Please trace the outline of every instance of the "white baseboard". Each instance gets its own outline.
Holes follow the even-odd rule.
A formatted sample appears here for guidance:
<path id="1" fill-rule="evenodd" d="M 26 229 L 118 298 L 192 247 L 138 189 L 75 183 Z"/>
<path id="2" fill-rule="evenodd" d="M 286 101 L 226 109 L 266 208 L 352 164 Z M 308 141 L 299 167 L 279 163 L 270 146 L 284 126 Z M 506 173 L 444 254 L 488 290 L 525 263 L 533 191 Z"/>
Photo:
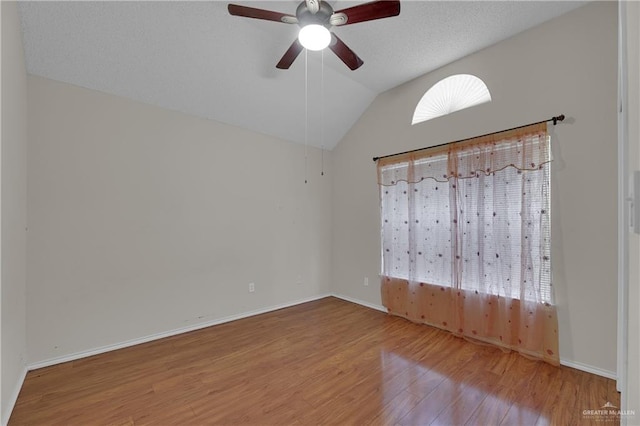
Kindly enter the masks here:
<path id="1" fill-rule="evenodd" d="M 332 296 L 359 305 L 383 312 L 388 313 L 385 307 L 338 293 L 326 293 L 273 306 L 226 317 L 182 328 L 176 329 L 97 348 L 41 361 L 35 363 L 29 364 L 15 393 L 12 406 L 12 409 L 27 371 L 35 370 L 41 368 L 87 357 L 156 340 L 229 322 L 289 307 Z M 593 374 L 615 380 L 617 379 L 616 373 L 578 362 L 561 358 L 559 362 L 563 365 Z"/>
<path id="2" fill-rule="evenodd" d="M 336 293 L 331 294 L 331 295 L 337 298 L 353 303 L 373 309 L 381 311 L 385 313 L 387 313 L 387 309 L 384 307 L 380 305 L 374 304 L 367 302 L 348 296 Z"/>
<path id="3" fill-rule="evenodd" d="M 306 298 L 271 306 L 264 308 L 225 317 L 218 319 L 189 326 L 158 333 L 114 344 L 104 346 L 84 351 L 74 353 L 29 364 L 28 369 L 29 371 L 79 359 L 145 343 L 156 340 L 213 326 L 282 309 L 332 296 L 330 293 L 327 293 Z"/>
<path id="4" fill-rule="evenodd" d="M 614 372 L 585 364 L 575 361 L 565 359 L 561 357 L 560 360 L 560 364 L 564 366 L 570 367 L 576 369 L 596 375 L 600 376 L 614 380 L 617 380 L 617 374 Z"/>
<path id="5" fill-rule="evenodd" d="M 5 426 L 8 424 L 9 419 L 17 401 L 20 392 L 29 369 L 25 366 L 14 387 L 13 391 L 9 397 L 7 401 L 7 406 L 1 414 L 0 425 Z"/>

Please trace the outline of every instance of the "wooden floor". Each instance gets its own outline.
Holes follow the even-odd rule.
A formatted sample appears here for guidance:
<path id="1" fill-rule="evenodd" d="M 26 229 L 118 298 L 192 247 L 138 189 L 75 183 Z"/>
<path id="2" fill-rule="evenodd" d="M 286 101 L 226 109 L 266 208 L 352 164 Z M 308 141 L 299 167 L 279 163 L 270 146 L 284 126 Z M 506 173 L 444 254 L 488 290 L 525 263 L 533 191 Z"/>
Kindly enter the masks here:
<path id="1" fill-rule="evenodd" d="M 321 300 L 169 338 L 30 372 L 27 377 L 8 425 L 130 425 L 249 424 L 272 425 L 308 424 L 461 425 L 568 425 L 603 424 L 603 419 L 587 419 L 582 411 L 599 409 L 608 402 L 619 407 L 619 397 L 613 381 L 565 367 L 557 368 L 541 362 L 534 362 L 514 353 L 506 354 L 497 349 L 473 344 L 441 331 L 334 298 Z M 607 418 L 607 425 L 618 424 L 617 419 Z"/>

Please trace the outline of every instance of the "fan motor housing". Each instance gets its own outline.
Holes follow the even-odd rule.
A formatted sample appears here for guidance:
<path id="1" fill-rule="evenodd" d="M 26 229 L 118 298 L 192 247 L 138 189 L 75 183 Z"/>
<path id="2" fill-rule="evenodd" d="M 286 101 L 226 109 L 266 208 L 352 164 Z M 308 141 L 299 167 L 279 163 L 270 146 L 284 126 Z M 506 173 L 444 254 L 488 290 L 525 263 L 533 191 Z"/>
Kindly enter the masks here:
<path id="1" fill-rule="evenodd" d="M 296 12 L 296 16 L 301 27 L 311 24 L 321 25 L 327 27 L 331 25 L 329 21 L 331 16 L 333 15 L 333 8 L 325 1 L 320 2 L 319 10 L 314 15 L 307 7 L 305 0 L 298 5 Z"/>

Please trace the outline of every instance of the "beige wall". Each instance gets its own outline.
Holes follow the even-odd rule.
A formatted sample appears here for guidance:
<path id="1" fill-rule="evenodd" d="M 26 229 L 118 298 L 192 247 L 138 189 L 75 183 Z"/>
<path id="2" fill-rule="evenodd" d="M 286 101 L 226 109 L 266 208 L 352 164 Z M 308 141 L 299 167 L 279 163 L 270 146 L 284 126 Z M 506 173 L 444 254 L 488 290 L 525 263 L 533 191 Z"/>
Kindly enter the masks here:
<path id="1" fill-rule="evenodd" d="M 526 123 L 564 112 L 569 120 L 553 129 L 555 160 L 553 167 L 553 245 L 554 279 L 560 318 L 561 358 L 611 375 L 615 371 L 616 351 L 616 4 L 592 4 L 380 95 L 332 154 L 325 154 L 326 176 L 319 178 L 320 151 L 309 149 L 310 184 L 304 185 L 304 147 L 236 128 L 37 77 L 29 77 L 28 218 L 28 357 L 31 364 L 46 362 L 99 348 L 333 292 L 379 306 L 379 210 L 373 156 L 447 142 Z M 411 127 L 412 110 L 426 89 L 442 78 L 455 73 L 472 73 L 484 79 L 492 93 L 494 102 Z M 5 11 L 16 7 L 2 1 L 3 45 L 2 234 L 2 409 L 4 414 L 7 387 L 15 385 L 22 364 L 14 362 L 25 351 L 7 350 L 8 335 L 24 345 L 24 322 L 12 322 L 12 333 L 5 334 L 5 314 L 24 309 L 19 285 L 16 306 L 5 307 L 5 225 L 6 195 L 20 193 L 20 179 L 4 179 L 24 173 L 20 166 L 5 167 Z M 5 192 L 5 182 L 16 182 L 17 192 Z M 630 357 L 638 353 L 637 337 L 628 350 Z M 23 88 L 24 68 L 13 76 Z M 5 359 L 16 380 L 5 378 Z M 256 282 L 256 293 L 248 294 L 247 283 Z M 593 178 L 591 170 L 609 171 Z M 638 395 L 637 382 L 628 395 Z M 18 94 L 15 101 L 19 106 L 25 97 Z M 639 331 L 637 313 L 631 319 Z M 13 158 L 20 161 L 19 144 Z"/>
<path id="2" fill-rule="evenodd" d="M 237 128 L 31 75 L 29 79 L 28 270 L 28 351 L 30 363 L 46 362 L 99 348 L 317 296 L 329 292 L 331 221 L 331 185 L 330 154 L 325 154 L 326 176 L 320 177 L 320 150 L 309 148 L 309 184 L 304 184 L 304 147 Z M 248 283 L 255 282 L 255 293 L 248 293 Z"/>
<path id="3" fill-rule="evenodd" d="M 374 304 L 381 304 L 377 279 L 380 269 L 380 236 L 379 209 L 375 167 L 372 157 L 438 144 L 512 127 L 564 113 L 568 119 L 551 130 L 555 157 L 552 170 L 552 210 L 554 283 L 560 323 L 560 356 L 565 361 L 613 376 L 616 370 L 617 246 L 616 170 L 617 128 L 617 13 L 616 2 L 591 4 L 379 95 L 334 151 L 333 280 L 336 292 Z M 493 102 L 414 126 L 410 125 L 415 106 L 426 90 L 442 78 L 457 73 L 471 73 L 483 79 L 492 93 Z M 362 286 L 365 275 L 374 285 Z"/>
<path id="4" fill-rule="evenodd" d="M 1 262 L 0 301 L 1 324 L 0 335 L 1 339 L 0 396 L 0 424 L 6 424 L 26 370 L 26 237 L 25 233 L 26 221 L 26 162 L 27 128 L 26 76 L 19 17 L 15 2 L 1 1 L 0 6 L 2 27 L 1 32 L 2 69 L 1 88 L 1 168 Z"/>

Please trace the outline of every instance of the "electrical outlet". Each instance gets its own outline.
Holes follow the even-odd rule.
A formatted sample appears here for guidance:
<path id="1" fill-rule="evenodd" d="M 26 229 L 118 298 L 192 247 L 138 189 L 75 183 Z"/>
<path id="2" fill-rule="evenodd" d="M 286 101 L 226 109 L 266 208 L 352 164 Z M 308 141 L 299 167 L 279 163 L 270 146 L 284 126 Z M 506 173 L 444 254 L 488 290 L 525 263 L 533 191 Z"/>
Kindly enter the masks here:
<path id="1" fill-rule="evenodd" d="M 299 275 L 298 274 L 297 279 L 296 283 L 299 285 L 302 285 L 303 282 L 302 277 L 303 276 Z"/>
<path id="2" fill-rule="evenodd" d="M 369 280 L 368 277 L 364 277 L 364 281 L 363 285 L 366 286 L 370 285 L 369 284 Z"/>
<path id="3" fill-rule="evenodd" d="M 253 283 L 249 283 L 249 292 L 251 293 L 255 291 L 255 283 L 251 282 Z"/>

